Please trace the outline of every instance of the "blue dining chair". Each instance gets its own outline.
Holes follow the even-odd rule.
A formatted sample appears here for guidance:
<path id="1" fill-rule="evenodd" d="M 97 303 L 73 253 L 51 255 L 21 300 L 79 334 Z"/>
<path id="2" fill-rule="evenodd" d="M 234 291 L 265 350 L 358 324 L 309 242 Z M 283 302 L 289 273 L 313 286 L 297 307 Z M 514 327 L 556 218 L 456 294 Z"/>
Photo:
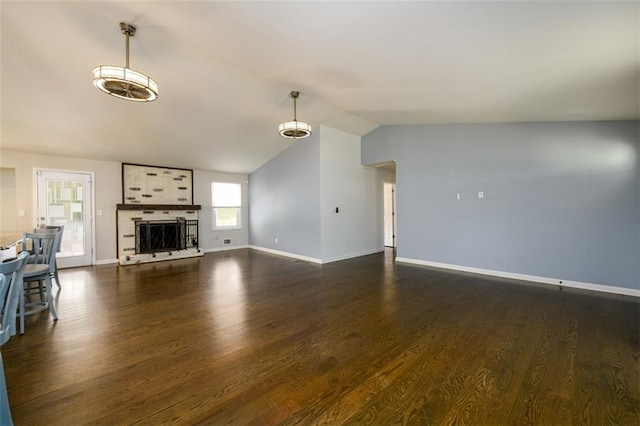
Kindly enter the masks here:
<path id="1" fill-rule="evenodd" d="M 1 352 L 0 353 L 0 425 L 13 425 L 8 399 L 8 395 Z M 8 281 L 4 275 L 0 273 L 0 293 L 4 293 L 4 289 L 8 289 Z M 4 326 L 0 332 L 3 341 L 8 341 L 10 335 L 10 331 L 7 326 L 6 333 Z"/>
<path id="2" fill-rule="evenodd" d="M 3 302 L 2 309 L 0 316 L 0 346 L 4 345 L 10 338 L 16 334 L 16 319 L 20 296 L 23 291 L 23 276 L 29 253 L 23 251 L 15 260 L 2 263 L 0 263 L 0 298 Z M 0 425 L 13 425 L 9 404 L 1 350 L 0 353 Z"/>
<path id="3" fill-rule="evenodd" d="M 20 334 L 24 334 L 25 315 L 28 315 L 48 309 L 54 320 L 58 319 L 54 304 L 51 285 L 51 277 L 55 267 L 55 258 L 57 243 L 61 237 L 61 233 L 24 233 L 22 247 L 26 249 L 30 244 L 30 249 L 31 255 L 26 265 L 24 273 L 25 291 L 20 293 L 19 309 L 20 327 Z M 37 289 L 41 300 L 35 301 L 26 301 L 26 296 L 30 295 L 32 289 Z M 37 283 L 35 288 L 31 283 Z"/>
<path id="4" fill-rule="evenodd" d="M 35 228 L 33 233 L 60 233 L 60 237 L 58 240 L 56 248 L 56 253 L 60 253 L 61 249 L 62 239 L 64 230 L 64 226 L 60 225 L 49 225 L 42 228 Z M 57 261 L 56 257 L 54 255 L 53 269 L 50 274 L 51 275 L 51 279 L 56 281 L 58 288 L 61 288 L 59 276 L 58 272 Z"/>

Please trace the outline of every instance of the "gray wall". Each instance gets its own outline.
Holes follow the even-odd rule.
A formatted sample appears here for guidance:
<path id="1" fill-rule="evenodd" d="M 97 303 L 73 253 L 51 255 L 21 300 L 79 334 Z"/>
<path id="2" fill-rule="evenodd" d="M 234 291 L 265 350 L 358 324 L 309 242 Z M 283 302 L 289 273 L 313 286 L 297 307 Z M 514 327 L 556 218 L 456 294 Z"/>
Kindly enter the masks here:
<path id="1" fill-rule="evenodd" d="M 640 289 L 640 127 L 637 121 L 620 122 L 580 122 L 398 126 L 383 126 L 364 136 L 362 140 L 362 164 L 373 164 L 396 159 L 398 257 L 499 271 L 636 289 Z M 478 191 L 484 191 L 484 199 L 478 199 Z"/>
<path id="2" fill-rule="evenodd" d="M 321 125 L 315 128 L 312 137 L 294 143 L 250 175 L 249 193 L 250 217 L 250 245 L 304 257 L 325 263 L 368 254 L 383 250 L 382 239 L 382 221 L 378 214 L 382 207 L 382 185 L 379 171 L 374 168 L 361 166 L 360 137 Z"/>
<path id="3" fill-rule="evenodd" d="M 293 142 L 289 142 L 283 139 L 282 143 L 292 145 L 255 171 L 249 176 L 249 241 L 252 245 L 314 258 L 321 258 L 320 181 L 320 154 L 319 135 L 316 131 L 311 137 Z M 274 243 L 277 237 L 279 243 Z"/>

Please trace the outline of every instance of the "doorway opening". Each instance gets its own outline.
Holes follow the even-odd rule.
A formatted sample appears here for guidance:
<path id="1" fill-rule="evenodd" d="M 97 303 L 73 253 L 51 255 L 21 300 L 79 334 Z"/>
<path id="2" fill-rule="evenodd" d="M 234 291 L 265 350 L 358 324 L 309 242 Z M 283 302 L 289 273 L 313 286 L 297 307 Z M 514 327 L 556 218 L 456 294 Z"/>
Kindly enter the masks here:
<path id="1" fill-rule="evenodd" d="M 384 205 L 383 209 L 384 211 L 383 215 L 384 231 L 384 246 L 387 247 L 396 248 L 396 216 L 395 212 L 396 200 L 395 196 L 396 188 L 396 184 L 389 182 L 383 182 Z"/>

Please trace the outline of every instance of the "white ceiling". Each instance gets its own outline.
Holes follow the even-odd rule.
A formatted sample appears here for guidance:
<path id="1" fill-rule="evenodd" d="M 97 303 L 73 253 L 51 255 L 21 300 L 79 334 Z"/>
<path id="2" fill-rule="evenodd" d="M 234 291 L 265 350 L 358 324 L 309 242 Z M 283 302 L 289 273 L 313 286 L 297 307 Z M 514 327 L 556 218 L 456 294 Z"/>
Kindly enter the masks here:
<path id="1" fill-rule="evenodd" d="M 206 170 L 250 173 L 293 142 L 277 136 L 277 125 L 294 117 L 289 91 L 299 89 L 298 118 L 315 126 L 325 124 L 360 136 L 383 124 L 398 124 L 640 119 L 640 2 L 517 1 L 435 2 L 177 1 L 1 1 L 1 144 L 4 149 Z M 121 20 L 135 24 L 139 30 L 131 40 L 130 67 L 148 74 L 159 83 L 158 101 L 144 104 L 124 101 L 104 94 L 93 87 L 91 71 L 97 64 L 125 65 L 125 39 L 118 27 Z"/>

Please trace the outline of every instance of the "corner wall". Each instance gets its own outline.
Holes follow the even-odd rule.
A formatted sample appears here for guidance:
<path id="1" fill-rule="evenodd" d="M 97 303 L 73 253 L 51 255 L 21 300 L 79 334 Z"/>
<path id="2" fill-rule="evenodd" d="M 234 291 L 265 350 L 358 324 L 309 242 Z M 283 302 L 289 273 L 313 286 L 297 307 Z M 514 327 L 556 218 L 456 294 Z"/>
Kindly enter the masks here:
<path id="1" fill-rule="evenodd" d="M 383 249 L 381 212 L 382 208 L 382 185 L 378 170 L 361 166 L 360 161 L 360 137 L 325 126 L 318 126 L 310 138 L 297 141 L 250 175 L 250 245 L 256 248 L 319 263 L 324 263 L 377 252 Z"/>
<path id="2" fill-rule="evenodd" d="M 377 180 L 377 169 L 360 165 L 360 137 L 325 126 L 320 126 L 320 136 L 321 148 L 320 152 L 321 186 L 320 196 L 321 200 L 321 241 L 323 262 L 369 254 L 383 249 L 378 237 L 383 229 L 378 213 L 384 203 L 379 197 L 382 184 Z"/>
<path id="3" fill-rule="evenodd" d="M 320 141 L 319 133 L 317 130 L 308 138 L 292 142 L 284 139 L 282 143 L 290 146 L 249 175 L 249 198 L 250 212 L 249 216 L 250 230 L 249 239 L 252 246 L 269 250 L 291 254 L 312 259 L 321 259 L 320 185 Z"/>

